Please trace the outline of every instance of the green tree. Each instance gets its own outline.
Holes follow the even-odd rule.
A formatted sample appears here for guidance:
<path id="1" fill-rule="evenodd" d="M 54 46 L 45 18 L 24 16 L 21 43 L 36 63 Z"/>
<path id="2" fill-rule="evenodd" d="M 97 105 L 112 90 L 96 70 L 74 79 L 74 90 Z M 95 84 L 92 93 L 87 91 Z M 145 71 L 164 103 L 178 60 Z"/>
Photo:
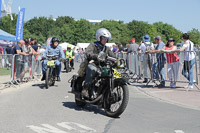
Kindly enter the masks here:
<path id="1" fill-rule="evenodd" d="M 62 17 L 58 17 L 56 20 L 55 24 L 57 27 L 61 27 L 66 24 L 74 25 L 75 24 L 75 20 L 71 17 L 67 16 L 60 16 Z"/>
<path id="2" fill-rule="evenodd" d="M 195 46 L 200 45 L 200 32 L 198 31 L 199 30 L 194 28 L 190 31 L 188 31 L 189 37 L 190 35 L 190 40 L 195 44 L 197 45 Z"/>
<path id="3" fill-rule="evenodd" d="M 34 18 L 25 23 L 24 28 L 28 30 L 31 34 L 35 34 L 37 36 L 41 36 L 41 35 L 45 38 L 47 39 L 49 36 L 49 32 L 53 29 L 51 28 L 55 27 L 55 22 L 54 20 L 43 17 L 38 17 L 40 18 L 35 17 Z"/>
<path id="4" fill-rule="evenodd" d="M 157 33 L 157 32 L 154 26 L 151 25 L 146 22 L 133 20 L 132 22 L 128 23 L 129 35 L 130 38 L 135 38 L 136 40 L 136 42 L 140 43 L 140 40 L 141 42 L 143 36 L 147 34 L 151 37 L 151 41 L 153 40 L 154 42 L 153 38 Z"/>
<path id="5" fill-rule="evenodd" d="M 0 23 L 0 29 L 1 29 L 11 34 L 16 35 L 16 29 L 17 15 L 16 14 L 12 14 L 13 18 L 13 19 L 12 21 L 10 15 L 2 17 Z"/>
<path id="6" fill-rule="evenodd" d="M 85 43 L 90 42 L 92 41 L 95 34 L 94 27 L 94 25 L 93 25 L 86 20 L 82 19 L 78 21 L 76 21 L 75 26 L 75 28 L 73 34 L 73 43 L 71 43 L 76 45 L 78 42 L 82 42 Z"/>
<path id="7" fill-rule="evenodd" d="M 159 34 L 160 35 L 162 36 L 162 40 L 166 43 L 169 38 L 172 38 L 176 40 L 176 42 L 181 42 L 181 37 L 182 33 L 171 25 L 165 23 L 164 25 L 163 22 L 157 22 L 152 25 L 155 26 L 156 29 Z"/>
<path id="8" fill-rule="evenodd" d="M 112 40 L 110 42 L 118 43 L 121 44 L 125 44 L 127 40 L 128 36 L 127 38 L 127 26 L 121 21 L 107 20 L 102 21 L 99 25 L 96 25 L 96 28 L 97 26 L 96 30 L 99 28 L 104 28 L 108 29 L 111 33 L 112 37 Z"/>

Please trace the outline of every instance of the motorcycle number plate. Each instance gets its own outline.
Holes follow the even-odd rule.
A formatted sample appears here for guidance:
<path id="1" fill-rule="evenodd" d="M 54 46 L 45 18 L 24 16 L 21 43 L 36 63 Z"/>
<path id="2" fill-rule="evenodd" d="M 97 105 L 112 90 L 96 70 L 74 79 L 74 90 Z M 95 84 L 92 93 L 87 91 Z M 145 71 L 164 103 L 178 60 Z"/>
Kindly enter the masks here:
<path id="1" fill-rule="evenodd" d="M 114 74 L 114 78 L 121 78 L 122 76 L 120 72 L 119 73 L 116 69 L 112 69 L 114 70 L 113 76 Z"/>
<path id="2" fill-rule="evenodd" d="M 54 61 L 52 60 L 47 62 L 47 66 L 54 66 Z"/>

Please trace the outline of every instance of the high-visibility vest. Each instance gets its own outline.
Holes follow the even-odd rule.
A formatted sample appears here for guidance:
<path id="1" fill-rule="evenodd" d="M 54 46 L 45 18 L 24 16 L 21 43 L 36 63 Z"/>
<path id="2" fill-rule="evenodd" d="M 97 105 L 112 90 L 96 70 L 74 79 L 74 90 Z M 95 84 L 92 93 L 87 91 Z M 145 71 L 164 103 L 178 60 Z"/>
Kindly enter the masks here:
<path id="1" fill-rule="evenodd" d="M 66 58 L 71 59 L 73 59 L 72 56 L 73 58 L 73 53 L 72 55 L 73 51 L 71 49 L 70 53 L 67 49 L 66 51 Z M 70 57 L 71 58 L 69 58 L 69 57 Z"/>

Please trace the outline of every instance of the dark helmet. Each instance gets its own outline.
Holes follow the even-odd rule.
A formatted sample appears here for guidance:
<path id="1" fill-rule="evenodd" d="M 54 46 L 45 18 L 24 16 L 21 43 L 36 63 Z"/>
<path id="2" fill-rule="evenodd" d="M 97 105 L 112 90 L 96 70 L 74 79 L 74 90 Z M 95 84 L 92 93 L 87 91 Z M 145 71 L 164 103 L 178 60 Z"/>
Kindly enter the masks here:
<path id="1" fill-rule="evenodd" d="M 52 45 L 54 42 L 59 42 L 59 39 L 57 37 L 53 37 L 51 41 Z"/>

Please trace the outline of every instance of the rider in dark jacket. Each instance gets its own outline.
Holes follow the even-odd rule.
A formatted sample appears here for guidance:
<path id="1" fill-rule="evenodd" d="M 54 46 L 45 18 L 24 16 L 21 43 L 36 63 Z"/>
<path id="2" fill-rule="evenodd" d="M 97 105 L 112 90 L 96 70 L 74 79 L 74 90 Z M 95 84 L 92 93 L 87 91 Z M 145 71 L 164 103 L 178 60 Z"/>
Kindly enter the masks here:
<path id="1" fill-rule="evenodd" d="M 83 96 L 88 97 L 88 90 L 89 88 L 90 90 L 92 81 L 94 78 L 98 73 L 99 66 L 100 60 L 98 58 L 99 53 L 102 51 L 105 53 L 105 56 L 110 56 L 116 58 L 114 53 L 106 46 L 105 45 L 111 38 L 111 34 L 108 30 L 104 28 L 101 28 L 96 31 L 96 36 L 97 42 L 91 43 L 87 48 L 85 53 L 86 57 L 85 63 L 86 61 L 88 65 L 87 65 L 86 69 L 86 75 L 84 84 L 83 88 L 82 93 Z"/>

